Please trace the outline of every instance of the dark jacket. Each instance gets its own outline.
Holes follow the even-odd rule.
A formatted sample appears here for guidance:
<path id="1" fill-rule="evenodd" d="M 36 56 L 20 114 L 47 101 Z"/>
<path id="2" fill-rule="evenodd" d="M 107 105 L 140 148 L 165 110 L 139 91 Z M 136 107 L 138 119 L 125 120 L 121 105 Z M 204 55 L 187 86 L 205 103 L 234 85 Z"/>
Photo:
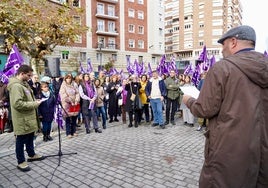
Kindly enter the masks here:
<path id="1" fill-rule="evenodd" d="M 139 97 L 139 89 L 141 88 L 141 84 L 138 82 L 132 82 L 127 84 L 126 83 L 125 89 L 127 92 L 126 103 L 125 110 L 128 112 L 134 110 L 139 110 L 139 108 L 137 108 L 138 104 L 140 101 L 137 100 L 142 100 Z M 133 101 L 130 100 L 131 95 L 133 94 L 131 93 L 135 94 L 136 96 L 135 100 Z M 131 92 L 132 90 L 132 93 Z"/>
<path id="2" fill-rule="evenodd" d="M 166 87 L 164 81 L 164 79 L 163 81 L 160 77 L 159 80 L 159 85 L 160 91 L 162 96 L 165 97 L 167 93 Z M 147 83 L 145 90 L 147 97 L 151 95 L 152 83 L 152 79 L 151 81 L 152 77 Z"/>
<path id="3" fill-rule="evenodd" d="M 209 71 L 207 75 L 198 99 L 190 98 L 187 103 L 187 105 L 195 116 L 209 119 L 208 129 L 206 133 L 205 156 L 205 161 L 201 173 L 199 185 L 202 188 L 210 188 L 218 187 L 222 188 L 241 187 L 249 188 L 262 187 L 268 187 L 268 85 L 268 58 L 262 54 L 254 51 L 243 51 L 217 62 Z"/>
<path id="4" fill-rule="evenodd" d="M 41 121 L 46 122 L 52 122 L 54 118 L 55 107 L 56 105 L 56 100 L 53 94 L 51 93 L 47 100 L 43 102 L 39 105 L 38 110 L 39 116 L 42 116 Z M 40 99 L 45 98 L 46 98 L 42 93 L 42 91 L 37 97 Z"/>

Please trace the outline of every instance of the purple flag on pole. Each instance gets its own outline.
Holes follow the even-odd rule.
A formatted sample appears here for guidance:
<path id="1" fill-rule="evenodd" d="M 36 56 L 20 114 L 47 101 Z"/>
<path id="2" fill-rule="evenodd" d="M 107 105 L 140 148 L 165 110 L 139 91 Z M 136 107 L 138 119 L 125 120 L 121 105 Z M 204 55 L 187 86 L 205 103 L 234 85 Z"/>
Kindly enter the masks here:
<path id="1" fill-rule="evenodd" d="M 208 57 L 207 56 L 207 52 L 205 44 L 203 48 L 203 49 L 199 56 L 198 60 L 202 61 L 203 62 L 207 61 Z"/>
<path id="2" fill-rule="evenodd" d="M 93 71 L 93 68 L 91 63 L 91 59 L 89 58 L 88 57 L 87 64 L 87 72 L 89 73 Z"/>
<path id="3" fill-rule="evenodd" d="M 216 61 L 214 54 L 210 60 L 210 67 L 212 67 L 216 62 Z"/>
<path id="4" fill-rule="evenodd" d="M 268 54 L 266 50 L 265 49 L 264 54 L 267 58 L 268 56 Z"/>
<path id="5" fill-rule="evenodd" d="M 149 76 L 152 77 L 152 69 L 150 63 L 148 63 L 148 71 L 147 71 Z"/>
<path id="6" fill-rule="evenodd" d="M 4 67 L 5 70 L 10 68 L 14 66 L 15 65 L 19 64 L 20 66 L 24 61 L 22 55 L 20 54 L 18 49 L 16 45 L 14 44 L 12 47 L 11 51 L 7 60 L 7 63 L 5 65 L 5 69 Z"/>
<path id="7" fill-rule="evenodd" d="M 85 71 L 82 65 L 82 63 L 83 62 L 79 61 L 80 69 L 80 71 L 83 75 L 85 72 Z"/>

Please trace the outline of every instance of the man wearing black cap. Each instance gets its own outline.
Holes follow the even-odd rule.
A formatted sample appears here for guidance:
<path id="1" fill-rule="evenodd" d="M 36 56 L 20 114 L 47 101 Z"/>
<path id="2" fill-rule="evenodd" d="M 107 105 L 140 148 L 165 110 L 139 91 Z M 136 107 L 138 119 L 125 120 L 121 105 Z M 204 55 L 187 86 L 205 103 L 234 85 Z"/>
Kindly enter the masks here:
<path id="1" fill-rule="evenodd" d="M 254 51 L 256 39 L 255 31 L 252 27 L 243 25 L 226 32 L 218 42 L 223 45 L 222 53 L 224 58 L 215 64 L 209 71 L 206 77 L 206 81 L 203 86 L 198 99 L 185 95 L 183 101 L 195 116 L 209 119 L 208 131 L 204 133 L 206 137 L 205 152 L 205 161 L 200 175 L 199 186 L 202 188 L 210 188 L 218 187 L 222 188 L 243 187 L 268 187 L 268 83 L 268 58 L 262 54 Z"/>

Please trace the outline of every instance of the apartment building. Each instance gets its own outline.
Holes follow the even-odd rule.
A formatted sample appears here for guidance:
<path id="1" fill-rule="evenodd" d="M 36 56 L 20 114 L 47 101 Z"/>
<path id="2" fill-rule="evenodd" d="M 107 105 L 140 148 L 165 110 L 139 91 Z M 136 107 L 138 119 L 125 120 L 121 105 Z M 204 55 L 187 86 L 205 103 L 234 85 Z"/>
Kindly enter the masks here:
<path id="1" fill-rule="evenodd" d="M 209 55 L 215 55 L 218 60 L 221 56 L 221 45 L 216 42 L 222 35 L 225 32 L 229 29 L 242 24 L 242 8 L 239 0 L 165 0 L 165 52 L 166 54 L 175 56 L 176 60 L 183 63 L 178 63 L 181 69 L 184 67 L 185 63 L 193 62 L 198 59 L 199 55 L 202 50 L 205 44 Z"/>
<path id="2" fill-rule="evenodd" d="M 84 24 L 90 28 L 88 32 L 83 35 L 78 37 L 77 43 L 64 47 L 59 45 L 51 56 L 60 58 L 61 64 L 61 70 L 63 74 L 67 72 L 75 72 L 79 71 L 79 61 L 85 67 L 89 57 L 95 71 L 102 67 L 108 62 L 114 62 L 114 67 L 120 70 L 122 69 L 126 71 L 127 58 L 130 58 L 131 62 L 138 61 L 138 62 L 151 63 L 152 67 L 156 67 L 161 57 L 164 53 L 164 7 L 163 0 L 77 0 L 75 5 L 76 5 L 86 10 L 84 16 L 80 17 L 74 15 L 74 18 L 82 24 Z M 54 1 L 59 1 L 56 3 L 73 3 L 66 0 L 51 0 Z"/>

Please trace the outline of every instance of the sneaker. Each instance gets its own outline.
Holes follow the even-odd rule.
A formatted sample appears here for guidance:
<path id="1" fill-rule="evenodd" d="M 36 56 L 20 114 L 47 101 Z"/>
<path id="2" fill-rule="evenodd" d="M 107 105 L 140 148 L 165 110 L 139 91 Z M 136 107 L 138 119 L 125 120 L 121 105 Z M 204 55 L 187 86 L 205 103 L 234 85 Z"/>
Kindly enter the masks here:
<path id="1" fill-rule="evenodd" d="M 78 136 L 78 133 L 74 133 L 73 136 L 76 137 Z"/>
<path id="2" fill-rule="evenodd" d="M 172 126 L 173 125 L 176 125 L 175 121 L 171 121 Z"/>
<path id="3" fill-rule="evenodd" d="M 70 139 L 74 136 L 71 135 L 67 135 L 67 138 Z"/>
<path id="4" fill-rule="evenodd" d="M 41 155 L 37 154 L 36 154 L 32 157 L 30 157 L 26 160 L 29 162 L 36 161 L 40 161 L 45 159 L 45 157 Z"/>
<path id="5" fill-rule="evenodd" d="M 200 126 L 195 130 L 200 131 L 202 130 L 202 126 Z"/>
<path id="6" fill-rule="evenodd" d="M 167 121 L 163 124 L 166 125 L 170 124 L 169 123 L 169 121 Z"/>
<path id="7" fill-rule="evenodd" d="M 29 171 L 32 169 L 28 166 L 27 162 L 24 161 L 24 162 L 17 165 L 17 167 L 20 171 L 25 172 Z"/>

